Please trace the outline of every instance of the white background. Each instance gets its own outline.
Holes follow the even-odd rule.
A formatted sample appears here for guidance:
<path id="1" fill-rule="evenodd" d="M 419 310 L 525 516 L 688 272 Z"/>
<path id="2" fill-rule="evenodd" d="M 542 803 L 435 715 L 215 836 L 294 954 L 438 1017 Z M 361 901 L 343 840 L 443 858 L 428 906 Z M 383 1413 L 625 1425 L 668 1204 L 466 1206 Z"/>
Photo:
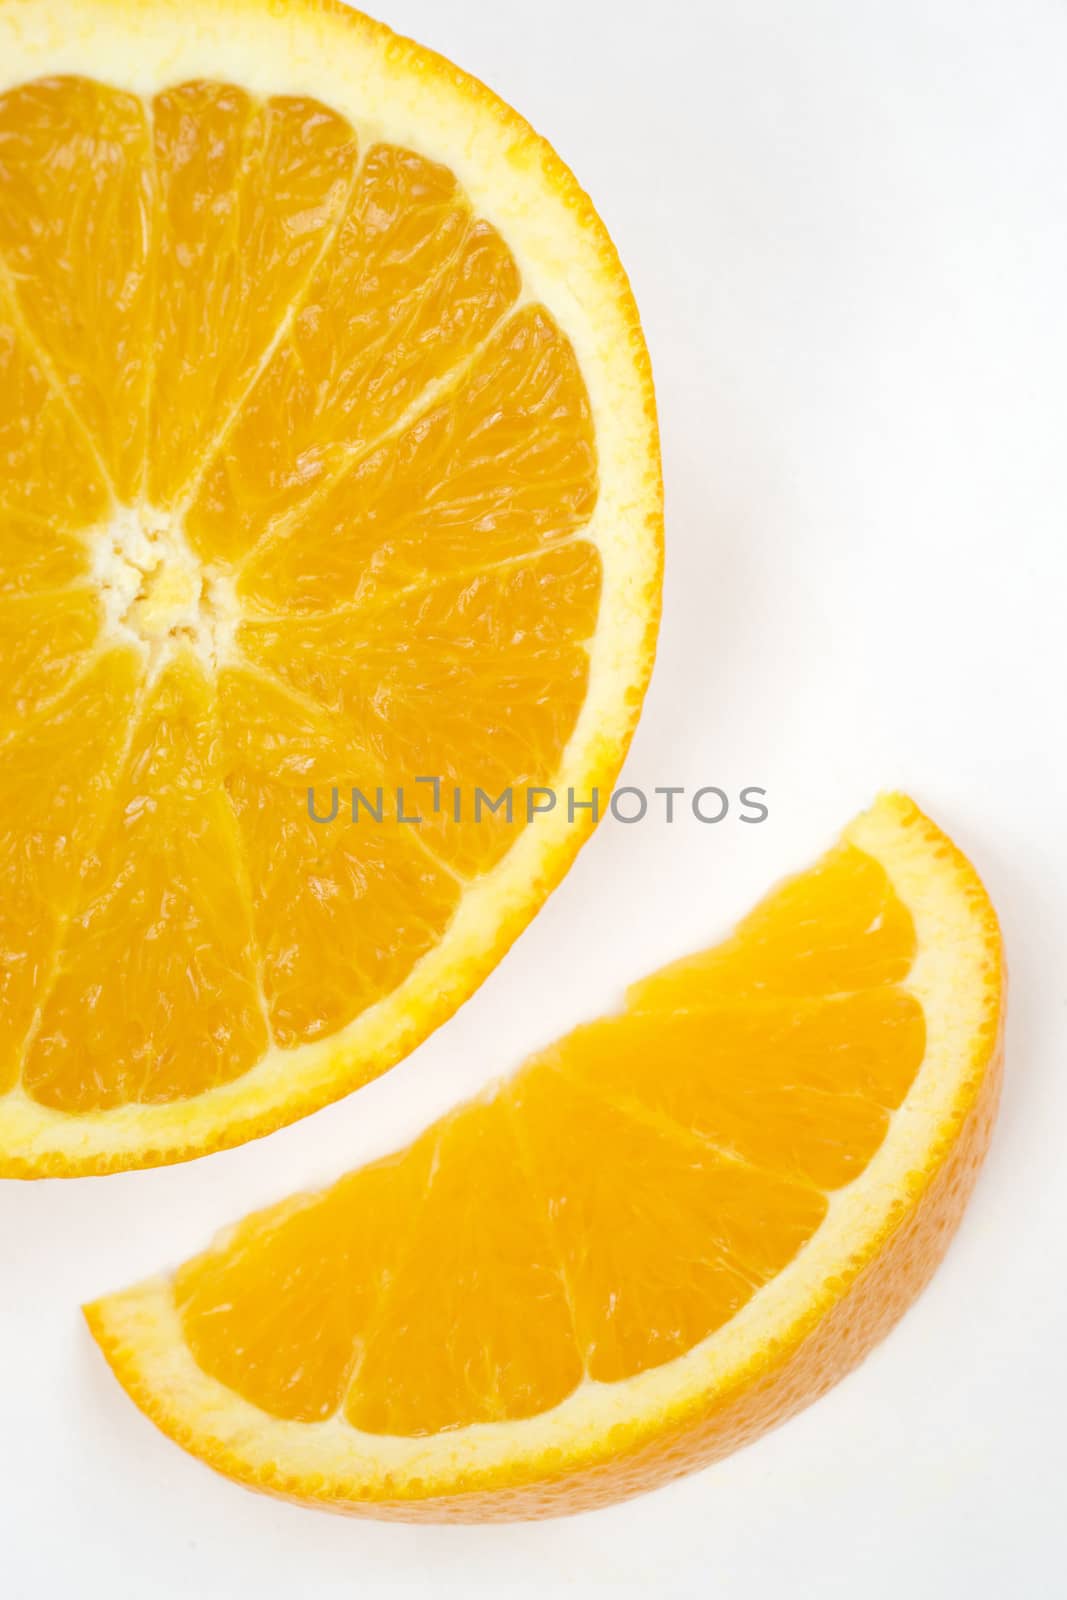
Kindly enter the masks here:
<path id="1" fill-rule="evenodd" d="M 382 1082 L 266 1141 L 186 1167 L 86 1182 L 0 1185 L 0 1586 L 5 1596 L 230 1597 L 645 1595 L 994 1600 L 1062 1595 L 1067 1231 L 1067 891 L 1064 613 L 1067 596 L 1064 374 L 1067 370 L 1067 6 L 1030 0 L 536 0 L 379 0 L 388 20 L 483 76 L 552 140 L 594 196 L 632 276 L 656 368 L 668 492 L 666 600 L 658 667 L 626 773 L 633 784 L 765 785 L 772 816 L 761 828 L 605 824 L 541 916 L 466 1009 Z M 989 1161 L 958 1239 L 932 1287 L 858 1374 L 776 1434 L 710 1470 L 619 1508 L 543 1525 L 422 1529 L 345 1520 L 259 1498 L 214 1476 L 155 1433 L 111 1380 L 80 1321 L 78 1303 L 192 1253 L 222 1222 L 397 1144 L 437 1112 L 564 1028 L 612 1003 L 627 980 L 717 935 L 780 874 L 809 860 L 881 786 L 907 786 L 979 864 L 1002 916 L 1013 979 L 1004 1107 Z"/>

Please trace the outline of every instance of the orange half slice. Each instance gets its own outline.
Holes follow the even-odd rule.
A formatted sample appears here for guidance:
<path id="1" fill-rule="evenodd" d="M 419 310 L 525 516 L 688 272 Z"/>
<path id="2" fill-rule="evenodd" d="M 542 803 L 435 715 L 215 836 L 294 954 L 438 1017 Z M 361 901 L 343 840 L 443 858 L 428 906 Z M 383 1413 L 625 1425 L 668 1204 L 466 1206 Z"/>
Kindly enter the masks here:
<path id="1" fill-rule="evenodd" d="M 410 1519 L 528 1517 L 588 1508 L 647 1488 L 737 1448 L 812 1400 L 860 1361 L 927 1283 L 959 1222 L 989 1138 L 998 1098 L 1004 974 L 997 920 L 973 867 L 908 799 L 889 795 L 853 822 L 827 857 L 771 894 L 725 942 L 634 985 L 621 1012 L 579 1029 L 395 1155 L 240 1222 L 184 1267 L 88 1307 L 89 1325 L 121 1384 L 157 1426 L 209 1465 L 252 1487 L 334 1509 Z"/>
<path id="2" fill-rule="evenodd" d="M 628 744 L 651 668 L 660 599 L 661 491 L 652 380 L 636 311 L 619 261 L 590 203 L 550 148 L 481 84 L 339 3 L 0 0 L 0 666 L 7 691 L 0 719 L 0 1176 L 71 1175 L 175 1161 L 259 1135 L 352 1090 L 406 1053 L 473 991 L 558 881 L 593 824 L 590 811 L 523 809 L 529 788 L 608 789 Z M 512 814 L 473 805 L 517 793 Z"/>

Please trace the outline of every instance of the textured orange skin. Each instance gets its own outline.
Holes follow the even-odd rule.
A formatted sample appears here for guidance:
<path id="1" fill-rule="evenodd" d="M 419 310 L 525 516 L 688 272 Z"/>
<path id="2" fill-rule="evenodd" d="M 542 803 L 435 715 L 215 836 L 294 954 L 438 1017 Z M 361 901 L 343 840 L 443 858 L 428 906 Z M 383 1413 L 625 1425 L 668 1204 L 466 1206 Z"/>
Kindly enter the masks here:
<path id="1" fill-rule="evenodd" d="M 580 227 L 595 237 L 605 278 L 612 281 L 628 327 L 630 356 L 643 392 L 649 443 L 649 467 L 655 470 L 654 495 L 643 529 L 655 555 L 655 571 L 639 601 L 646 618 L 641 648 L 630 663 L 630 685 L 618 734 L 599 738 L 585 775 L 587 788 L 610 791 L 621 768 L 638 721 L 654 663 L 661 614 L 664 540 L 663 493 L 658 421 L 652 370 L 638 309 L 618 253 L 593 203 L 551 145 L 487 86 L 440 55 L 336 0 L 229 0 L 262 13 L 327 15 L 386 43 L 389 53 L 423 76 L 447 81 L 460 98 L 490 109 L 508 146 L 539 170 L 544 184 L 562 199 Z M 235 1147 L 294 1122 L 355 1091 L 405 1058 L 469 999 L 498 964 L 566 874 L 595 825 L 584 811 L 544 860 L 540 872 L 526 883 L 524 895 L 514 898 L 497 922 L 494 937 L 474 960 L 430 994 L 422 993 L 408 1011 L 405 1027 L 379 1051 L 352 1059 L 340 1045 L 327 1083 L 310 1090 L 296 1086 L 285 1108 L 235 1117 L 213 1137 L 192 1144 L 95 1154 L 72 1161 L 54 1152 L 4 1162 L 3 1177 L 21 1179 L 91 1176 L 172 1164 Z M 172 0 L 176 16 L 181 16 L 181 0 Z M 121 13 L 128 0 L 113 0 Z"/>

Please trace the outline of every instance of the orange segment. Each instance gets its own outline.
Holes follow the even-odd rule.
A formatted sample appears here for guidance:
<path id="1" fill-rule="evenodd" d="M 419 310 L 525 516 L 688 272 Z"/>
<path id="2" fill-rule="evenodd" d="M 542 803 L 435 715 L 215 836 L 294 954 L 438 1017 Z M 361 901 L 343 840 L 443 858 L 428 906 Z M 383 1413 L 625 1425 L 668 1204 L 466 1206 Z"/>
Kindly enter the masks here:
<path id="1" fill-rule="evenodd" d="M 230 757 L 229 784 L 247 862 L 267 1003 L 276 1040 L 286 1046 L 332 1034 L 405 979 L 417 959 L 439 941 L 460 896 L 456 879 L 422 848 L 411 825 L 317 825 L 310 820 L 306 800 L 306 776 L 330 790 L 338 777 L 360 771 L 361 751 L 312 707 L 305 707 L 251 674 L 230 673 L 222 683 L 223 726 Z M 299 788 L 285 780 L 298 773 Z"/>
<path id="2" fill-rule="evenodd" d="M 86 544 L 76 537 L 58 530 L 45 519 L 0 508 L 0 550 L 3 554 L 3 564 L 0 568 L 0 599 L 22 596 L 36 597 L 66 588 L 89 576 L 89 552 Z"/>
<path id="3" fill-rule="evenodd" d="M 227 426 L 334 231 L 353 176 L 356 154 L 354 133 L 345 120 L 308 99 L 277 97 L 260 103 L 235 85 L 198 81 L 156 95 L 151 110 L 160 193 L 150 443 L 149 499 L 159 507 L 173 506 L 222 440 Z M 225 326 L 226 340 L 215 341 L 208 331 Z"/>
<path id="4" fill-rule="evenodd" d="M 519 1132 L 529 1152 L 532 1182 L 544 1206 L 572 1301 L 576 1336 L 587 1376 L 599 1382 L 615 1382 L 677 1357 L 729 1320 L 762 1284 L 774 1277 L 809 1239 L 826 1213 L 824 1196 L 722 1156 L 697 1140 L 688 1142 L 594 1096 L 586 1096 L 550 1069 L 534 1069 L 521 1074 L 508 1096 Z M 570 1048 L 581 1060 L 581 1043 L 576 1039 Z"/>
<path id="5" fill-rule="evenodd" d="M 562 1068 L 582 1085 L 660 1114 L 694 1135 L 709 1139 L 724 1155 L 830 1192 L 853 1179 L 880 1146 L 889 1126 L 889 1112 L 900 1105 L 923 1058 L 925 1035 L 922 1009 L 908 992 L 895 988 L 860 991 L 824 1002 L 793 998 L 775 1003 L 742 998 L 715 1002 L 696 988 L 692 1010 L 665 1013 L 657 1009 L 591 1025 L 574 1036 L 573 1047 L 561 1056 Z M 659 1068 L 664 1056 L 679 1064 L 677 1072 L 667 1077 Z"/>
<path id="6" fill-rule="evenodd" d="M 419 831 L 455 868 L 468 873 L 485 870 L 508 848 L 527 821 L 526 786 L 546 784 L 558 767 L 586 694 L 589 666 L 586 642 L 596 633 L 602 568 L 595 546 L 577 540 L 534 558 L 408 592 L 364 616 L 364 638 L 352 641 L 353 615 L 347 611 L 281 622 L 248 622 L 239 635 L 245 654 L 351 726 L 365 754 L 352 771 L 368 789 L 384 780 L 392 795 L 407 784 L 407 811 L 424 817 Z M 430 776 L 438 782 L 420 787 L 415 779 Z"/>
<path id="7" fill-rule="evenodd" d="M 189 515 L 190 536 L 207 555 L 240 557 L 274 519 L 297 510 L 358 452 L 376 442 L 431 385 L 451 372 L 476 349 L 518 293 L 518 274 L 508 249 L 492 227 L 474 217 L 451 172 L 404 149 L 378 145 L 367 153 L 336 239 L 314 276 L 276 352 L 255 387 Z"/>
<path id="8" fill-rule="evenodd" d="M 324 1196 L 284 1203 L 237 1230 L 224 1249 L 197 1260 L 177 1275 L 176 1295 L 192 1347 L 220 1382 L 244 1387 L 249 1401 L 265 1401 L 281 1415 L 303 1422 L 322 1420 L 337 1410 L 351 1382 L 363 1346 L 351 1336 L 353 1327 L 372 1325 L 410 1231 L 412 1202 L 426 1191 L 435 1139 L 419 1141 L 408 1152 L 362 1169 Z M 262 1275 L 266 1269 L 290 1284 L 293 1294 L 274 1320 L 262 1315 Z M 313 1321 L 292 1316 L 293 1301 L 314 1308 Z"/>
<path id="9" fill-rule="evenodd" d="M 117 496 L 129 500 L 139 493 L 143 478 L 154 264 L 155 194 L 149 116 L 141 98 L 80 77 L 64 76 L 38 80 L 0 96 L 0 183 L 5 197 L 0 213 L 0 255 L 13 282 L 20 310 L 76 410 L 91 431 Z"/>
<path id="10" fill-rule="evenodd" d="M 473 362 L 467 375 L 397 437 L 358 461 L 311 512 L 253 551 L 239 572 L 238 591 L 263 611 L 332 611 L 338 603 L 378 599 L 389 584 L 404 587 L 459 574 L 476 575 L 483 564 L 534 555 L 548 542 L 576 533 L 590 520 L 597 494 L 596 451 L 588 397 L 573 350 L 543 307 L 530 307 L 512 317 Z"/>
<path id="11" fill-rule="evenodd" d="M 785 884 L 741 924 L 733 938 L 714 950 L 671 966 L 635 988 L 630 998 L 635 1009 L 691 1003 L 694 991 L 724 993 L 752 987 L 784 995 L 834 995 L 899 982 L 907 976 L 915 955 L 914 931 L 907 909 L 894 892 L 881 865 L 847 843 L 828 854 L 816 871 Z M 820 939 L 813 943 L 808 934 L 812 927 L 820 928 Z"/>
<path id="12" fill-rule="evenodd" d="M 191 657 L 183 653 L 161 674 L 137 723 L 125 767 L 112 797 L 109 817 L 82 878 L 78 901 L 24 1066 L 23 1083 L 31 1098 L 68 1112 L 140 1102 L 151 1104 L 200 1093 L 245 1071 L 260 1058 L 268 1041 L 257 988 L 257 962 L 249 916 L 239 888 L 237 840 L 233 814 L 222 781 L 221 757 L 210 686 Z"/>
<path id="13" fill-rule="evenodd" d="M 359 1086 L 405 1054 L 475 989 L 558 881 L 594 822 L 564 805 L 527 827 L 522 785 L 609 790 L 632 732 L 652 663 L 661 565 L 661 492 L 652 384 L 636 312 L 618 260 L 589 202 L 549 148 L 482 86 L 333 0 L 279 7 L 264 0 L 144 0 L 133 12 L 100 0 L 32 0 L 0 10 L 0 459 L 0 660 L 8 687 L 0 739 L 26 740 L 29 770 L 56 764 L 114 715 L 112 760 L 86 753 L 91 819 L 61 842 L 70 867 L 51 878 L 40 864 L 64 816 L 29 840 L 18 777 L 0 788 L 0 831 L 16 886 L 0 934 L 0 1175 L 81 1174 L 188 1158 L 266 1132 Z M 83 694 L 103 692 L 116 661 L 128 663 L 131 689 L 91 716 Z"/>
<path id="14" fill-rule="evenodd" d="M 411 1190 L 394 1198 L 404 1209 L 412 1235 L 391 1276 L 373 1319 L 361 1339 L 358 1318 L 348 1325 L 362 1346 L 343 1408 L 347 1422 L 370 1433 L 418 1436 L 473 1424 L 536 1415 L 564 1398 L 581 1379 L 581 1363 L 575 1341 L 565 1281 L 536 1195 L 532 1193 L 505 1115 L 498 1104 L 474 1105 L 442 1125 L 434 1137 L 432 1173 L 424 1200 L 414 1205 Z M 435 1318 L 426 1317 L 428 1303 L 437 1307 Z"/>
<path id="15" fill-rule="evenodd" d="M 249 1218 L 184 1268 L 89 1307 L 90 1324 L 122 1383 L 166 1431 L 232 1477 L 312 1503 L 414 1518 L 510 1516 L 583 1508 L 651 1484 L 741 1444 L 819 1393 L 862 1357 L 928 1279 L 959 1217 L 989 1136 L 999 1077 L 1002 976 L 997 922 L 973 869 L 907 799 L 889 795 L 849 827 L 844 844 L 768 898 L 722 945 L 636 985 L 620 1014 L 577 1030 L 482 1099 L 458 1109 L 392 1162 L 351 1175 L 321 1195 Z M 718 982 L 728 966 L 747 980 L 725 995 Z"/>
<path id="16" fill-rule="evenodd" d="M 0 671 L 7 696 L 0 714 L 0 732 L 20 725 L 60 691 L 82 665 L 101 630 L 102 616 L 98 596 L 90 586 L 84 586 L 0 599 Z"/>
<path id="17" fill-rule="evenodd" d="M 0 535 L 4 540 L 3 583 L 11 584 L 13 572 L 23 572 L 20 584 L 36 582 L 45 587 L 56 580 L 50 561 L 53 531 L 73 530 L 102 520 L 108 509 L 108 491 L 86 435 L 29 341 L 23 319 L 0 274 L 0 456 L 5 468 L 0 490 Z"/>
<path id="18" fill-rule="evenodd" d="M 122 753 L 140 676 L 138 658 L 131 651 L 113 650 L 101 655 L 84 674 L 77 677 L 46 718 L 31 720 L 23 732 L 5 745 L 0 775 L 0 947 L 0 1088 L 9 1089 L 18 1080 L 23 1044 L 44 985 L 48 981 L 62 929 L 72 910 Z"/>

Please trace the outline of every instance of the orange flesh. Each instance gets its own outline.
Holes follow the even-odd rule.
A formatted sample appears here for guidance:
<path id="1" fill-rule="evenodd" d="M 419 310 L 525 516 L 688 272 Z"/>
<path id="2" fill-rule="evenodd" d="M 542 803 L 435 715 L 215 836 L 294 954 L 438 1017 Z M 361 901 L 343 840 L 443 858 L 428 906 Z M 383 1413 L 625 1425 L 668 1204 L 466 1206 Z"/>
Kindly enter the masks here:
<path id="1" fill-rule="evenodd" d="M 233 84 L 181 83 L 147 101 L 85 79 L 54 77 L 0 95 L 0 669 L 8 689 L 0 719 L 0 1085 L 68 1113 L 184 1099 L 245 1074 L 269 1049 L 327 1037 L 395 988 L 449 927 L 467 878 L 489 869 L 517 838 L 523 816 L 402 826 L 390 801 L 382 825 L 316 827 L 306 815 L 307 786 L 387 790 L 427 773 L 472 789 L 551 782 L 583 702 L 602 585 L 599 552 L 583 534 L 597 500 L 596 445 L 588 397 L 573 350 L 543 306 L 520 302 L 521 276 L 504 240 L 474 213 L 451 172 L 406 149 L 360 143 L 344 119 L 308 98 L 255 99 Z"/>
<path id="2" fill-rule="evenodd" d="M 630 991 L 624 1011 L 568 1035 L 489 1097 L 456 1111 L 399 1155 L 352 1174 L 327 1191 L 253 1216 L 177 1274 L 175 1292 L 186 1339 L 201 1368 L 271 1415 L 310 1423 L 338 1415 L 367 1432 L 410 1436 L 547 1411 L 588 1378 L 609 1384 L 676 1358 L 726 1322 L 791 1260 L 821 1225 L 832 1192 L 856 1178 L 877 1150 L 924 1057 L 923 1009 L 905 986 L 916 948 L 912 920 L 876 861 L 846 844 L 771 895 L 722 946 L 659 972 Z"/>

